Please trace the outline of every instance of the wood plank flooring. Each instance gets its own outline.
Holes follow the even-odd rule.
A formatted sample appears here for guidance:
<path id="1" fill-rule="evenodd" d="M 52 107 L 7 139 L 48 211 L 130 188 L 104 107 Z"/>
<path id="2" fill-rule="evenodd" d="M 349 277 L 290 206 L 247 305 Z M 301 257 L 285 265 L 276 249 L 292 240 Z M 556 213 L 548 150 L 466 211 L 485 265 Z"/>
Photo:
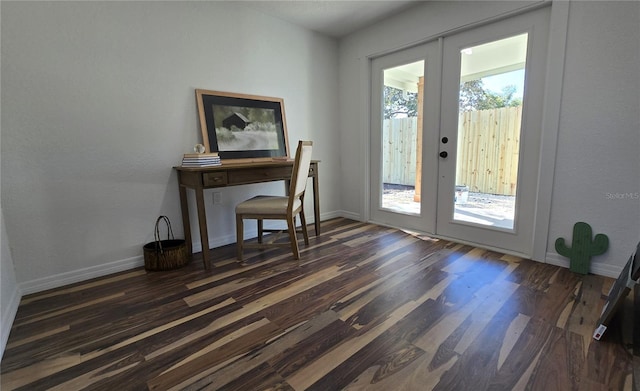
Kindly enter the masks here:
<path id="1" fill-rule="evenodd" d="M 245 264 L 236 263 L 234 245 L 213 250 L 215 267 L 206 272 L 197 256 L 186 268 L 165 272 L 148 272 L 137 269 L 24 297 L 20 305 L 1 364 L 1 390 L 381 390 L 633 390 L 633 357 L 623 342 L 623 327 L 613 327 L 600 342 L 591 337 L 612 279 L 592 275 L 580 276 L 565 269 L 442 240 L 416 237 L 397 230 L 339 218 L 322 223 L 323 234 L 301 248 L 301 261 L 296 261 L 283 249 L 247 252 Z"/>

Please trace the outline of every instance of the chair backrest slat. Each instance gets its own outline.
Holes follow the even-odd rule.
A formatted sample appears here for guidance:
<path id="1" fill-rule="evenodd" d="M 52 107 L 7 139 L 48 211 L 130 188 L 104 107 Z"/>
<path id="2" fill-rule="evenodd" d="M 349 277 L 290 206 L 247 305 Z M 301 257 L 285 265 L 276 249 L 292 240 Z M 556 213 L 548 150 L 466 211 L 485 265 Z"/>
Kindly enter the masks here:
<path id="1" fill-rule="evenodd" d="M 291 199 L 298 197 L 305 191 L 306 187 L 312 152 L 312 141 L 299 141 L 294 164 L 291 181 L 290 191 L 289 195 Z"/>

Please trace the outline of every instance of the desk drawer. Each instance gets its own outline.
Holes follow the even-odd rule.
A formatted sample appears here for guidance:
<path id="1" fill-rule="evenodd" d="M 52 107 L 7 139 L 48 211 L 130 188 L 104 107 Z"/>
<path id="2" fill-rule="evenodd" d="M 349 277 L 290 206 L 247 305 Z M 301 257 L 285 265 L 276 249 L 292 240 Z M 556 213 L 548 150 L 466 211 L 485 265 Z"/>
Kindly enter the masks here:
<path id="1" fill-rule="evenodd" d="M 254 168 L 245 170 L 241 170 L 229 172 L 229 183 L 234 184 L 252 183 L 286 179 L 291 179 L 292 167 L 290 166 L 286 166 L 284 167 Z"/>
<path id="2" fill-rule="evenodd" d="M 226 186 L 228 182 L 227 176 L 227 172 L 215 172 L 213 173 L 207 173 L 203 174 L 203 183 L 204 187 Z"/>

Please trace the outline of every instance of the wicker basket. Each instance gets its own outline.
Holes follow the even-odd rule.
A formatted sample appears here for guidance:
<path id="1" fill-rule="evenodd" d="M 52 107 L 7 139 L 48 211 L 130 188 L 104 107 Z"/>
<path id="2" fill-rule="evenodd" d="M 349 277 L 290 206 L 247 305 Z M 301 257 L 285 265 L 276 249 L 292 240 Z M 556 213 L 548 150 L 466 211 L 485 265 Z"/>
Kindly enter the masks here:
<path id="1" fill-rule="evenodd" d="M 148 243 L 143 246 L 145 269 L 152 271 L 170 270 L 179 268 L 184 266 L 190 261 L 190 254 L 187 250 L 185 240 L 175 239 L 172 230 L 169 219 L 165 216 L 161 216 L 156 220 L 154 236 L 155 241 Z M 160 240 L 159 224 L 163 220 L 167 227 L 167 240 Z"/>

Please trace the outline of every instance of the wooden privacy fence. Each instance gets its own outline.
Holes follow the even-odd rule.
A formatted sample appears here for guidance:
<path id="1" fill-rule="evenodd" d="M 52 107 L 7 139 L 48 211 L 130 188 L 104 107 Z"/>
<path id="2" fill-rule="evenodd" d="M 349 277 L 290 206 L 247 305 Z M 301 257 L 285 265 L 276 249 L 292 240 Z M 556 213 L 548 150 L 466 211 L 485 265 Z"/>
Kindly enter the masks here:
<path id="1" fill-rule="evenodd" d="M 415 186 L 416 182 L 416 151 L 417 129 L 417 117 L 401 118 L 384 120 L 383 129 L 383 160 L 383 183 L 388 183 Z"/>
<path id="2" fill-rule="evenodd" d="M 456 185 L 466 185 L 473 192 L 507 195 L 515 195 L 516 190 L 519 154 L 520 130 L 522 114 L 522 106 L 461 113 L 459 122 Z M 417 123 L 417 118 L 385 119 L 383 129 L 383 182 L 389 183 L 415 186 Z"/>

